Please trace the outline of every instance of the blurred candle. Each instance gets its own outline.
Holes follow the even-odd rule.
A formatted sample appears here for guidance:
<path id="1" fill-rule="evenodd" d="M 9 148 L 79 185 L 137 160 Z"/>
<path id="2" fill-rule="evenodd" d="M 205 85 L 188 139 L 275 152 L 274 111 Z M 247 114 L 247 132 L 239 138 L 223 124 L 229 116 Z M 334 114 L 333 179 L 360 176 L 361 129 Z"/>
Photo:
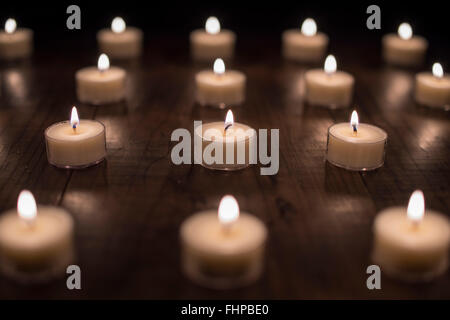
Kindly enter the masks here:
<path id="1" fill-rule="evenodd" d="M 383 272 L 406 281 L 426 281 L 430 280 L 446 271 L 448 263 L 448 253 L 450 241 L 450 225 L 447 217 L 439 213 L 429 210 L 425 211 L 424 196 L 420 190 L 416 190 L 411 196 L 407 207 L 391 207 L 380 212 L 375 219 L 373 230 L 374 234 L 374 245 L 373 258 L 375 263 L 379 264 Z"/>
<path id="2" fill-rule="evenodd" d="M 416 75 L 415 80 L 415 100 L 420 104 L 435 108 L 450 109 L 450 77 L 445 75 L 441 63 L 434 63 L 432 69 L 432 73 L 426 72 L 422 72 Z"/>
<path id="3" fill-rule="evenodd" d="M 412 27 L 407 23 L 403 23 L 399 26 L 397 34 L 388 34 L 384 36 L 382 40 L 383 48 L 383 54 L 385 61 L 393 65 L 406 66 L 417 66 L 423 63 L 428 45 L 428 43 L 426 39 L 422 37 L 413 35 Z"/>
<path id="4" fill-rule="evenodd" d="M 284 32 L 282 36 L 283 46 L 283 54 L 286 59 L 288 59 L 300 62 L 310 63 L 322 61 L 328 46 L 329 41 L 327 35 L 317 31 L 317 26 L 314 20 L 308 17 L 303 23 L 300 29 L 291 29 Z"/>
<path id="5" fill-rule="evenodd" d="M 211 62 L 218 57 L 222 57 L 222 59 L 228 60 L 233 57 L 236 37 L 235 33 L 229 30 L 222 30 L 219 21 L 216 17 L 209 17 L 206 22 L 204 31 L 203 29 L 194 30 L 190 35 L 191 54 L 195 60 Z"/>
<path id="6" fill-rule="evenodd" d="M 97 34 L 97 39 L 100 51 L 103 52 L 113 59 L 115 58 L 120 59 L 133 58 L 141 55 L 142 49 L 143 32 L 138 28 L 127 26 L 124 20 L 120 17 L 115 17 L 112 22 L 110 29 L 102 29 Z"/>
<path id="7" fill-rule="evenodd" d="M 363 123 L 359 123 L 357 112 L 353 110 L 350 123 L 341 123 L 331 126 L 328 130 L 327 150 L 326 159 L 334 165 L 350 170 L 362 171 L 375 169 L 383 165 L 385 153 L 385 147 L 387 140 L 387 133 L 383 130 L 375 126 Z"/>
<path id="8" fill-rule="evenodd" d="M 107 55 L 101 54 L 99 58 L 97 67 L 88 67 L 77 71 L 75 75 L 77 86 L 77 95 L 80 102 L 98 105 L 117 102 L 125 98 L 125 91 L 126 73 L 124 69 L 117 67 L 110 67 L 109 59 Z"/>
<path id="9" fill-rule="evenodd" d="M 52 276 L 65 274 L 65 270 L 72 261 L 73 257 L 73 220 L 69 213 L 61 207 L 47 206 L 37 206 L 31 191 L 23 190 L 18 197 L 17 209 L 13 209 L 3 213 L 0 217 L 0 267 L 3 272 L 21 281 L 39 281 L 44 280 Z"/>
<path id="10" fill-rule="evenodd" d="M 306 101 L 312 105 L 324 106 L 332 108 L 341 108 L 349 106 L 353 97 L 354 77 L 348 73 L 341 71 L 337 71 L 337 63 L 335 58 L 333 55 L 329 55 L 326 59 L 324 65 L 324 69 L 316 69 L 310 70 L 305 73 L 305 77 Z"/>
<path id="11" fill-rule="evenodd" d="M 77 109 L 73 106 L 70 121 L 65 121 L 54 124 L 46 129 L 45 133 L 47 156 L 49 163 L 58 167 L 65 168 L 85 168 L 96 164 L 102 161 L 106 156 L 106 143 L 105 128 L 103 124 L 98 121 L 85 119 L 79 120 Z"/>
<path id="12" fill-rule="evenodd" d="M 4 31 L 0 31 L 0 59 L 9 60 L 25 58 L 31 55 L 33 48 L 33 32 L 31 29 L 21 28 L 17 29 L 17 25 L 14 19 L 10 18 L 6 21 Z"/>
<path id="13" fill-rule="evenodd" d="M 195 78 L 196 84 L 196 101 L 202 105 L 223 108 L 229 105 L 239 105 L 245 101 L 246 76 L 241 72 L 233 70 L 226 70 L 224 62 L 222 59 L 216 59 L 213 66 L 213 70 L 204 70 L 198 73 Z"/>
<path id="14" fill-rule="evenodd" d="M 267 235 L 267 230 L 264 224 L 256 217 L 247 213 L 239 211 L 239 207 L 235 198 L 229 195 L 223 197 L 220 203 L 218 211 L 212 210 L 198 212 L 184 221 L 180 230 L 183 270 L 191 280 L 208 287 L 219 288 L 227 288 L 240 286 L 248 284 L 259 278 L 263 268 L 263 260 Z"/>

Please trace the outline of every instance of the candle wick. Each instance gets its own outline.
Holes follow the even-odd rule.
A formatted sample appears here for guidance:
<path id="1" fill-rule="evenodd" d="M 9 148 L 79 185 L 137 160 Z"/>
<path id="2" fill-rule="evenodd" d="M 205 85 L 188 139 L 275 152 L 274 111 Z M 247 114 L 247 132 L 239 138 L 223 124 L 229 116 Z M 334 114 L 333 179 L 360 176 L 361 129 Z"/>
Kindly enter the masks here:
<path id="1" fill-rule="evenodd" d="M 224 224 L 222 227 L 223 232 L 225 235 L 229 235 L 231 233 L 232 225 L 233 224 Z"/>
<path id="2" fill-rule="evenodd" d="M 357 127 L 354 123 L 354 125 L 352 125 L 353 130 L 353 134 L 356 135 L 357 133 Z"/>
<path id="3" fill-rule="evenodd" d="M 33 229 L 35 226 L 35 218 L 31 218 L 33 219 L 22 219 L 23 223 L 26 227 L 26 228 Z"/>
<path id="4" fill-rule="evenodd" d="M 224 134 L 226 134 L 227 129 L 231 127 L 233 125 L 230 123 L 226 125 L 224 129 Z"/>
<path id="5" fill-rule="evenodd" d="M 412 230 L 415 232 L 419 229 L 419 225 L 420 225 L 419 221 L 412 221 L 411 226 Z"/>

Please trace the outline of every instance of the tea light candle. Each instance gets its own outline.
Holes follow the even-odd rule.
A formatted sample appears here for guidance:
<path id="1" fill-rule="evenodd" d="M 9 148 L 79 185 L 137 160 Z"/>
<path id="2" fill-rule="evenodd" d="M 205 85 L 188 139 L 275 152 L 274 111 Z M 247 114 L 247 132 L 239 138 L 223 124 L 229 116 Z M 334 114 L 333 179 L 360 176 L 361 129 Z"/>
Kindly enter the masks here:
<path id="1" fill-rule="evenodd" d="M 317 26 L 314 20 L 308 17 L 303 23 L 300 29 L 293 29 L 285 31 L 282 36 L 283 48 L 283 54 L 286 59 L 302 62 L 310 63 L 322 61 L 328 46 L 329 41 L 328 36 L 321 32 L 317 33 Z"/>
<path id="2" fill-rule="evenodd" d="M 59 207 L 47 206 L 37 206 L 31 191 L 23 190 L 18 197 L 17 209 L 6 211 L 0 217 L 0 268 L 4 273 L 21 281 L 40 281 L 59 274 L 65 274 L 65 269 L 71 264 L 73 257 L 73 233 L 74 225 L 73 220 L 67 211 Z"/>
<path id="3" fill-rule="evenodd" d="M 126 26 L 125 21 L 120 17 L 115 17 L 111 24 L 111 29 L 102 29 L 97 34 L 97 39 L 100 51 L 105 53 L 112 58 L 125 59 L 140 56 L 142 49 L 143 32 L 138 28 Z"/>
<path id="4" fill-rule="evenodd" d="M 226 196 L 221 199 L 218 211 L 211 210 L 197 213 L 183 222 L 180 232 L 182 251 L 183 270 L 191 280 L 205 286 L 220 289 L 241 286 L 252 282 L 259 278 L 263 268 L 263 260 L 267 235 L 267 230 L 263 223 L 256 217 L 244 212 L 239 212 L 239 207 L 235 198 L 231 196 Z"/>
<path id="5" fill-rule="evenodd" d="M 112 103 L 122 100 L 125 96 L 125 87 L 126 73 L 124 69 L 117 67 L 110 67 L 108 55 L 101 54 L 98 60 L 98 66 L 84 68 L 76 72 L 77 94 L 79 101 L 96 105 Z"/>
<path id="6" fill-rule="evenodd" d="M 385 61 L 393 65 L 406 66 L 415 66 L 419 65 L 423 62 L 429 42 L 424 38 L 419 36 L 413 36 L 413 32 L 411 26 L 407 23 L 402 23 L 398 29 L 398 35 L 392 34 L 388 34 L 382 38 L 383 54 Z"/>
<path id="7" fill-rule="evenodd" d="M 47 153 L 47 157 L 50 164 L 62 168 L 84 168 L 100 163 L 106 156 L 106 145 L 105 128 L 103 124 L 94 120 L 79 120 L 76 108 L 73 107 L 70 121 L 65 121 L 54 124 L 45 130 L 45 134 Z"/>
<path id="8" fill-rule="evenodd" d="M 33 30 L 24 28 L 17 29 L 17 25 L 14 19 L 10 18 L 6 21 L 4 31 L 0 31 L 0 59 L 9 60 L 17 59 L 21 58 L 25 58 L 31 55 L 33 48 Z"/>
<path id="9" fill-rule="evenodd" d="M 424 72 L 417 74 L 415 80 L 415 100 L 419 103 L 426 106 L 438 108 L 449 109 L 450 107 L 450 76 L 444 76 L 444 72 L 441 64 L 437 63 L 434 63 L 432 69 L 432 73 Z"/>
<path id="10" fill-rule="evenodd" d="M 360 123 L 356 111 L 353 111 L 350 123 L 341 123 L 331 126 L 328 130 L 327 152 L 326 159 L 334 165 L 350 170 L 355 170 L 359 171 L 372 170 L 380 167 L 384 164 L 385 147 L 387 140 L 387 134 L 384 130 L 372 125 Z"/>
<path id="11" fill-rule="evenodd" d="M 202 159 L 200 163 L 205 167 L 210 169 L 231 171 L 245 168 L 254 163 L 256 159 L 252 151 L 256 144 L 256 131 L 252 128 L 243 124 L 234 122 L 233 113 L 229 110 L 226 116 L 225 122 L 216 122 L 208 123 L 198 126 L 194 130 L 194 141 L 196 150 L 201 150 Z"/>
<path id="12" fill-rule="evenodd" d="M 236 37 L 235 33 L 229 30 L 221 30 L 220 21 L 215 17 L 209 17 L 206 22 L 205 29 L 194 30 L 190 35 L 191 52 L 193 59 L 201 61 L 213 61 L 216 57 L 221 57 L 226 60 L 233 58 Z"/>
<path id="13" fill-rule="evenodd" d="M 445 272 L 448 264 L 448 254 L 450 239 L 450 225 L 447 217 L 437 212 L 429 210 L 425 212 L 424 197 L 420 190 L 416 190 L 411 196 L 408 207 L 391 207 L 380 212 L 376 218 L 373 226 L 374 238 L 373 261 L 381 266 L 382 271 L 390 275 L 406 281 L 428 281 Z"/>
<path id="14" fill-rule="evenodd" d="M 227 105 L 239 105 L 245 101 L 246 76 L 241 72 L 233 70 L 229 70 L 225 71 L 225 65 L 223 59 L 216 59 L 213 66 L 213 71 L 205 70 L 198 73 L 195 78 L 196 84 L 196 98 L 198 103 L 205 106 L 209 106 L 223 108 Z"/>
<path id="15" fill-rule="evenodd" d="M 315 69 L 305 72 L 305 79 L 306 99 L 309 104 L 314 105 L 324 106 L 332 108 L 341 108 L 349 106 L 353 97 L 354 77 L 348 73 L 341 71 L 336 71 L 337 67 L 337 62 L 333 55 L 329 55 L 325 60 L 324 69 Z"/>

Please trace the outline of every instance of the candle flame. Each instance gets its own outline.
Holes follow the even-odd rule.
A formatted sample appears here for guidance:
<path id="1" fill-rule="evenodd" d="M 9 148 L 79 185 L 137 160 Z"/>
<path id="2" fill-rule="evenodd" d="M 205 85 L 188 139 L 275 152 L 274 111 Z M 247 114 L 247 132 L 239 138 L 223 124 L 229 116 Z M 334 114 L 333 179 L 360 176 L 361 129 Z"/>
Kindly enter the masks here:
<path id="1" fill-rule="evenodd" d="M 218 211 L 218 216 L 219 220 L 222 225 L 227 227 L 231 225 L 238 219 L 239 215 L 239 208 L 238 204 L 236 200 L 233 196 L 229 195 L 226 195 L 221 199 Z"/>
<path id="2" fill-rule="evenodd" d="M 439 63 L 434 63 L 432 67 L 432 72 L 433 76 L 437 77 L 438 78 L 443 78 L 444 73 L 442 65 Z"/>
<path id="3" fill-rule="evenodd" d="M 30 191 L 26 190 L 22 190 L 19 195 L 17 203 L 17 209 L 19 217 L 28 222 L 29 222 L 33 221 L 36 217 L 37 213 L 37 206 L 33 195 Z"/>
<path id="4" fill-rule="evenodd" d="M 98 70 L 100 71 L 104 71 L 108 69 L 109 69 L 110 65 L 109 59 L 107 55 L 103 53 L 99 56 L 98 63 Z"/>
<path id="5" fill-rule="evenodd" d="M 317 31 L 317 26 L 315 22 L 312 18 L 308 18 L 306 19 L 305 19 L 301 27 L 301 33 L 306 36 L 312 36 L 316 35 Z"/>
<path id="6" fill-rule="evenodd" d="M 224 124 L 225 130 L 226 130 L 230 127 L 234 125 L 234 118 L 233 114 L 231 110 L 227 110 L 229 111 L 227 112 Z"/>
<path id="7" fill-rule="evenodd" d="M 401 23 L 398 29 L 398 34 L 401 39 L 407 40 L 411 39 L 411 38 L 413 34 L 411 25 L 408 23 Z"/>
<path id="8" fill-rule="evenodd" d="M 332 74 L 336 72 L 337 67 L 337 63 L 335 57 L 332 55 L 328 55 L 325 61 L 324 65 L 324 69 L 327 74 Z"/>
<path id="9" fill-rule="evenodd" d="M 205 24 L 205 29 L 208 34 L 218 34 L 221 30 L 220 22 L 219 21 L 216 17 L 212 16 L 208 18 Z"/>
<path id="10" fill-rule="evenodd" d="M 425 209 L 424 196 L 422 191 L 421 190 L 417 190 L 412 193 L 412 194 L 409 200 L 408 206 L 407 209 L 407 214 L 408 218 L 414 222 L 418 222 L 422 220 L 424 216 Z"/>
<path id="11" fill-rule="evenodd" d="M 215 74 L 221 75 L 221 74 L 225 73 L 225 66 L 224 61 L 220 58 L 219 58 L 214 61 L 213 70 Z"/>
<path id="12" fill-rule="evenodd" d="M 357 131 L 359 124 L 359 120 L 358 115 L 356 111 L 357 110 L 354 110 L 351 115 L 351 119 L 350 122 L 351 126 L 355 132 L 356 131 Z"/>
<path id="13" fill-rule="evenodd" d="M 77 110 L 75 106 L 72 109 L 71 113 L 70 124 L 75 130 L 78 125 L 79 125 L 79 119 Z"/>
<path id="14" fill-rule="evenodd" d="M 9 34 L 14 33 L 17 27 L 17 23 L 16 23 L 15 19 L 9 18 L 5 23 L 5 32 Z"/>
<path id="15" fill-rule="evenodd" d="M 126 28 L 126 24 L 124 20 L 120 17 L 116 17 L 112 20 L 111 27 L 112 31 L 115 33 L 123 33 Z"/>

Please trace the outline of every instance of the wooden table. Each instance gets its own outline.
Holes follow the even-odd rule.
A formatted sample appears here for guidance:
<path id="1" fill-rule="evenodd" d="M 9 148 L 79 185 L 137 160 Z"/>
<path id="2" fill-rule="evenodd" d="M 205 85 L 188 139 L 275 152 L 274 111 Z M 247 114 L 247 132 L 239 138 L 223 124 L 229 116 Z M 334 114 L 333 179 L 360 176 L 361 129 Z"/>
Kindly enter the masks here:
<path id="1" fill-rule="evenodd" d="M 193 120 L 223 120 L 225 111 L 200 107 L 194 100 L 194 74 L 203 67 L 193 64 L 189 59 L 187 38 L 160 37 L 149 42 L 142 60 L 126 64 L 130 77 L 128 102 L 111 106 L 95 107 L 76 103 L 73 74 L 79 68 L 96 63 L 95 47 L 88 51 L 76 50 L 76 45 L 57 50 L 38 50 L 30 62 L 1 66 L 0 143 L 0 211 L 15 207 L 20 189 L 31 189 L 39 203 L 64 206 L 72 213 L 76 221 L 77 264 L 82 268 L 82 290 L 67 291 L 64 277 L 51 283 L 37 286 L 21 286 L 0 275 L 0 298 L 70 299 L 74 298 L 217 299 L 388 298 L 450 298 L 450 272 L 427 285 L 408 285 L 382 276 L 382 291 L 366 289 L 366 267 L 371 264 L 372 224 L 376 213 L 387 206 L 406 205 L 412 190 L 423 189 L 427 207 L 449 214 L 450 200 L 450 114 L 417 106 L 411 98 L 414 72 L 386 67 L 379 60 L 379 43 L 343 42 L 332 50 L 338 60 L 338 67 L 356 76 L 355 102 L 361 121 L 379 126 L 389 133 L 386 164 L 377 171 L 365 173 L 349 172 L 324 163 L 327 128 L 334 123 L 349 120 L 351 109 L 332 111 L 303 104 L 303 74 L 307 68 L 283 61 L 280 56 L 279 37 L 249 39 L 238 44 L 238 56 L 232 67 L 244 71 L 248 77 L 247 100 L 242 107 L 233 108 L 236 120 L 258 128 L 280 128 L 280 170 L 276 176 L 260 176 L 258 165 L 239 172 L 214 172 L 197 165 L 172 165 L 170 134 L 176 128 L 193 128 Z M 241 209 L 255 214 L 268 225 L 269 237 L 265 273 L 260 281 L 249 287 L 228 291 L 213 291 L 196 286 L 184 277 L 180 269 L 179 227 L 182 221 L 196 211 L 217 207 L 221 197 L 229 192 L 238 199 Z M 82 118 L 92 118 L 103 122 L 107 129 L 107 161 L 86 170 L 74 171 L 56 169 L 47 163 L 43 132 L 52 123 L 67 119 L 75 103 Z"/>

